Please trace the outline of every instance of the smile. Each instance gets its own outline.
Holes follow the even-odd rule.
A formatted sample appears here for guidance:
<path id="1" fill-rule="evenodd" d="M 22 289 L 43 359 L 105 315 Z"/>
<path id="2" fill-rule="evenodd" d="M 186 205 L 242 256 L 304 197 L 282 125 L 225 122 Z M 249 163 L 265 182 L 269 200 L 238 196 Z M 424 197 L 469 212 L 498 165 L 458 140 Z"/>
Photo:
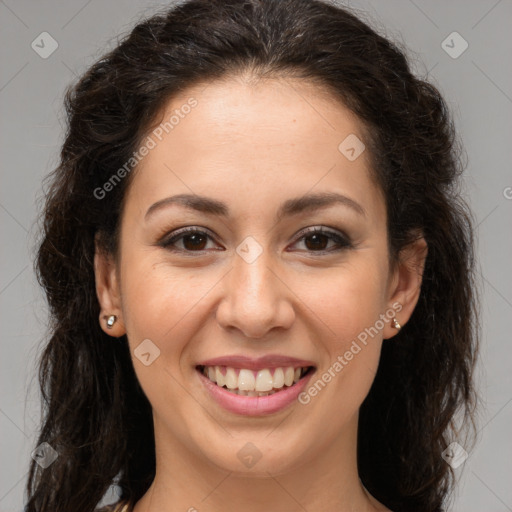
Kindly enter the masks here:
<path id="1" fill-rule="evenodd" d="M 310 371 L 313 367 L 299 367 L 295 368 L 291 366 L 286 367 L 266 368 L 257 371 L 248 369 L 223 366 L 199 366 L 198 370 L 211 381 L 221 388 L 227 389 L 231 393 L 243 396 L 256 397 L 268 396 L 292 386 L 296 383 Z"/>
<path id="2" fill-rule="evenodd" d="M 258 416 L 267 415 L 279 412 L 287 408 L 297 401 L 299 395 L 306 387 L 309 380 L 316 370 L 315 366 L 286 366 L 267 368 L 262 367 L 249 369 L 222 365 L 197 365 L 196 373 L 205 390 L 209 399 L 212 399 L 214 404 L 231 413 L 247 416 Z"/>

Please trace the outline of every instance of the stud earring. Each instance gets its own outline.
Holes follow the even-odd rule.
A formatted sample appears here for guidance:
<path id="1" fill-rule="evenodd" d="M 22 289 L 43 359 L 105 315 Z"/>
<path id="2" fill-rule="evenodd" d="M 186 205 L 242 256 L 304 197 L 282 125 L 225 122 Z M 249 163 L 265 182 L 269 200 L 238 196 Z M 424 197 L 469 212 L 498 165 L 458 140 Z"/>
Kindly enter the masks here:
<path id="1" fill-rule="evenodd" d="M 392 326 L 398 330 L 402 329 L 401 328 L 401 325 L 399 323 L 396 319 L 397 318 L 393 318 Z"/>
<path id="2" fill-rule="evenodd" d="M 116 321 L 117 319 L 118 318 L 114 315 L 110 315 L 107 319 L 106 324 L 108 329 L 111 329 Z"/>

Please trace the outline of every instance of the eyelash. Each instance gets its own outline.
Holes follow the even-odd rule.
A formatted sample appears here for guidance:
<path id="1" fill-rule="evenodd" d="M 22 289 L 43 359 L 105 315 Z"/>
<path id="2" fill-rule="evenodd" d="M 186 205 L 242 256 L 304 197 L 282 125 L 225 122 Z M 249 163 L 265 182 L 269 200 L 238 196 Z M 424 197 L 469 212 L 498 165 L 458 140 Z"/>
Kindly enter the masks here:
<path id="1" fill-rule="evenodd" d="M 306 252 L 317 254 L 326 254 L 352 248 L 354 247 L 348 236 L 334 231 L 324 229 L 323 227 L 313 227 L 302 231 L 299 237 L 294 243 L 294 244 L 312 235 L 319 234 L 326 236 L 336 243 L 339 247 L 334 250 L 310 250 Z M 213 239 L 212 235 L 206 231 L 193 227 L 188 227 L 180 230 L 171 237 L 163 240 L 158 243 L 158 245 L 173 252 L 192 253 L 197 253 L 201 255 L 208 250 L 205 249 L 195 251 L 184 249 L 179 249 L 173 246 L 176 242 L 188 234 L 198 234 Z"/>

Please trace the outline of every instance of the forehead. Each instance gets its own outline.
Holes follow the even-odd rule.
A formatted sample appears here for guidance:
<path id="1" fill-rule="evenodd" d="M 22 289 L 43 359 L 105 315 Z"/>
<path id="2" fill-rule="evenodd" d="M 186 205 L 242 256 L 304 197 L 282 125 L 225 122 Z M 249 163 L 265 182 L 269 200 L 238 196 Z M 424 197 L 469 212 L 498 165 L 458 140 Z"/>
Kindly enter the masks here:
<path id="1" fill-rule="evenodd" d="M 365 150 L 354 160 L 349 160 L 344 152 L 343 141 L 355 137 L 363 143 L 364 137 L 361 124 L 355 114 L 320 87 L 297 79 L 268 79 L 250 83 L 242 78 L 225 80 L 200 84 L 180 92 L 167 103 L 147 135 L 152 141 L 151 148 L 138 165 L 129 193 L 142 204 L 160 199 L 164 196 L 185 192 L 214 196 L 231 203 L 240 200 L 241 205 L 249 206 L 248 201 L 269 201 L 274 196 L 305 194 L 309 191 L 325 191 L 335 189 L 374 201 L 380 201 L 380 192 L 374 184 L 369 171 L 369 158 Z"/>

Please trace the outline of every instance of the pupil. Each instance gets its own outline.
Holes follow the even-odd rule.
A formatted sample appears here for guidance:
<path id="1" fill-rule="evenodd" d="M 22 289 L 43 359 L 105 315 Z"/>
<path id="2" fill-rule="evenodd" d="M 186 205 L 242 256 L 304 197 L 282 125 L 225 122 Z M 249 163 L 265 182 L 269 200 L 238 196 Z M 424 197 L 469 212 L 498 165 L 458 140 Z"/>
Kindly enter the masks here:
<path id="1" fill-rule="evenodd" d="M 183 239 L 184 246 L 188 249 L 202 249 L 201 243 L 201 239 L 203 239 L 203 245 L 204 243 L 204 236 L 199 234 L 192 234 L 190 235 L 186 235 Z M 187 240 L 191 240 L 192 238 L 192 244 L 187 244 Z"/>
<path id="2" fill-rule="evenodd" d="M 322 238 L 325 240 L 327 237 L 325 235 L 319 234 L 313 234 L 306 238 L 306 245 L 310 248 L 308 243 L 307 242 L 308 239 L 313 241 L 313 247 L 311 248 L 321 249 L 325 249 L 324 245 L 326 244 L 319 244 L 323 247 L 319 247 L 318 244 L 322 240 L 318 240 Z"/>

